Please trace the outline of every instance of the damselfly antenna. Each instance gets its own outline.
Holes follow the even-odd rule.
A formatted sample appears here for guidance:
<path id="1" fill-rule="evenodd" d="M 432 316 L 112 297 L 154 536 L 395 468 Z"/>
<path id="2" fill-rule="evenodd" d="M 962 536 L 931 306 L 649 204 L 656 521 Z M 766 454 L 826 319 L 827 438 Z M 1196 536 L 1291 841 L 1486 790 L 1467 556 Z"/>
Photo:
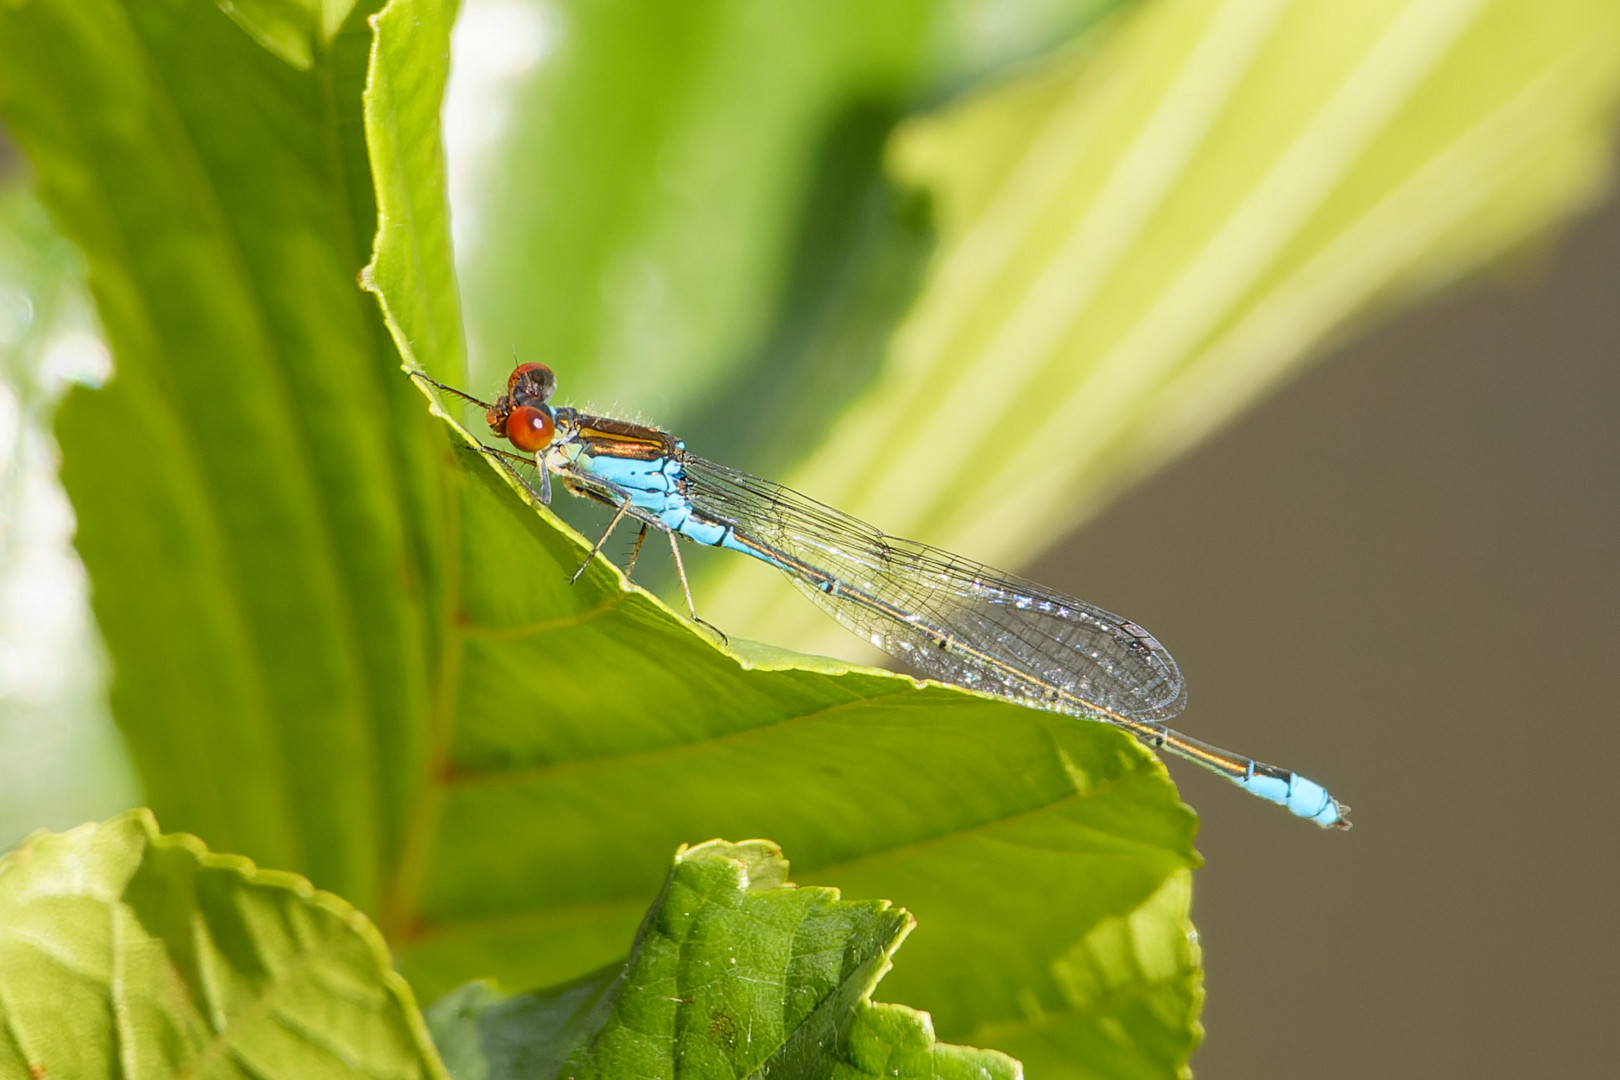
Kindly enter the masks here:
<path id="1" fill-rule="evenodd" d="M 464 391 L 436 380 L 419 371 L 412 371 L 408 373 L 413 377 L 432 386 L 461 398 L 486 410 L 487 411 L 495 407 Z"/>

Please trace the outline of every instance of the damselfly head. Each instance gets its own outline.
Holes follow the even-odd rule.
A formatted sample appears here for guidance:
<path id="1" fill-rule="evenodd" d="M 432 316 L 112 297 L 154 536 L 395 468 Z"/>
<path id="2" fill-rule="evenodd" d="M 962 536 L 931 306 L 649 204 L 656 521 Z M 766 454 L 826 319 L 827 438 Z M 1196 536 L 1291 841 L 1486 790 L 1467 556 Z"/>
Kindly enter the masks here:
<path id="1" fill-rule="evenodd" d="M 486 412 L 486 420 L 493 433 L 508 440 L 518 449 L 528 453 L 535 453 L 546 448 L 553 440 L 556 430 L 552 409 L 547 404 L 556 387 L 556 379 L 550 368 L 540 363 L 524 363 L 515 368 L 509 377 L 507 391 Z"/>
<path id="2" fill-rule="evenodd" d="M 509 376 L 507 394 L 514 406 L 521 405 L 545 406 L 556 390 L 556 378 L 551 368 L 539 363 L 531 362 L 518 365 Z"/>

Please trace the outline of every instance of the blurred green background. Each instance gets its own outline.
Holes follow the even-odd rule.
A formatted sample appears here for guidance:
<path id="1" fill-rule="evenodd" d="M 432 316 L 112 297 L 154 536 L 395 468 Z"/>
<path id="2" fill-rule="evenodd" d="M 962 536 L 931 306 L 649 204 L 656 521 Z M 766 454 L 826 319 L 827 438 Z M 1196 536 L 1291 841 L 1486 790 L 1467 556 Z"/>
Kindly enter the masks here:
<path id="1" fill-rule="evenodd" d="M 1326 838 L 1185 769 L 1174 773 L 1204 820 L 1195 914 L 1208 958 L 1207 1042 L 1194 1061 L 1200 1076 L 1525 1075 L 1595 1072 L 1620 1050 L 1602 1009 L 1617 995 L 1603 767 L 1618 758 L 1605 663 L 1615 647 L 1616 564 L 1620 210 L 1604 202 L 1620 47 L 1620 16 L 1606 3 L 987 3 L 663 6 L 470 0 L 458 26 L 446 135 L 472 390 L 495 386 L 515 352 L 558 369 L 564 399 L 678 430 L 697 452 L 784 480 L 889 529 L 1001 564 L 1140 619 L 1175 650 L 1193 687 L 1192 732 L 1319 776 L 1356 807 L 1356 832 Z M 29 193 L 27 165 L 8 148 L 0 197 L 0 723 L 0 841 L 106 814 L 140 800 L 105 704 L 104 673 L 48 435 L 50 404 L 69 383 L 108 377 L 78 259 Z M 695 560 L 702 613 L 737 636 L 870 660 L 800 601 L 723 562 Z M 1306 360 L 1328 361 L 1243 413 Z"/>

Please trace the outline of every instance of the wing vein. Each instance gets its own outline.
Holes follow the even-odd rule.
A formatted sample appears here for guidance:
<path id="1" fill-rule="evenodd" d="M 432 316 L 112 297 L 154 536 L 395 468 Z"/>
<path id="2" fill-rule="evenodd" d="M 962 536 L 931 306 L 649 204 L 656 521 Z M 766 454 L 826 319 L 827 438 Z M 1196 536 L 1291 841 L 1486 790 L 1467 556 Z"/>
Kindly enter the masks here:
<path id="1" fill-rule="evenodd" d="M 1163 722 L 1184 709 L 1187 689 L 1174 659 L 1145 629 L 1106 610 L 926 544 L 882 533 L 871 525 L 782 486 L 692 455 L 683 455 L 686 493 L 694 512 L 732 527 L 739 537 L 787 557 L 778 563 L 807 596 L 848 628 L 929 677 L 1049 707 L 1090 706 L 1146 722 Z"/>

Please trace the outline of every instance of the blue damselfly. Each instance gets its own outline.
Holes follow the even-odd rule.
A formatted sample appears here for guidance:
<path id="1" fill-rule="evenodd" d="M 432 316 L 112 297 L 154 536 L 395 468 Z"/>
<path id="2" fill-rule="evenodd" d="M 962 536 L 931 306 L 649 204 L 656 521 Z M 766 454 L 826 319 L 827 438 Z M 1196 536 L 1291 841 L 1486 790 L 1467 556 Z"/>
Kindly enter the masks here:
<path id="1" fill-rule="evenodd" d="M 676 537 L 749 555 L 781 570 L 812 600 L 851 630 L 928 677 L 1038 707 L 1114 724 L 1153 747 L 1187 759 L 1325 828 L 1348 828 L 1347 809 L 1309 778 L 1188 737 L 1165 725 L 1185 707 L 1186 686 L 1174 658 L 1145 628 L 1091 605 L 917 541 L 895 537 L 780 485 L 690 454 L 682 441 L 661 430 L 550 404 L 556 377 L 545 365 L 526 362 L 512 372 L 505 392 L 493 405 L 418 374 L 423 381 L 483 407 L 491 430 L 522 453 L 484 447 L 497 460 L 516 460 L 539 468 L 539 500 L 549 504 L 553 476 L 569 491 L 612 506 L 615 516 L 579 571 L 599 554 L 608 536 L 626 516 L 641 522 L 636 552 L 650 527 L 667 534 L 689 609 L 697 620 Z"/>

